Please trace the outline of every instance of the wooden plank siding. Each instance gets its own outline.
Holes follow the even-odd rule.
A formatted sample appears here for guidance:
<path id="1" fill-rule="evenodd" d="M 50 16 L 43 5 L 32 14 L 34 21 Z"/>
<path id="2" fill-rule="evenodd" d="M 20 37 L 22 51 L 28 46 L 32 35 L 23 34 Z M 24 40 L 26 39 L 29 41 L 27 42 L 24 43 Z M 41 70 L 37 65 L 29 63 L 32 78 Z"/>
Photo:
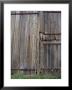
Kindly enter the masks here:
<path id="1" fill-rule="evenodd" d="M 42 69 L 59 69 L 57 68 L 61 69 L 61 12 L 52 12 L 54 13 L 47 11 L 49 12 L 41 11 L 12 11 L 11 14 L 11 69 L 14 70 L 14 69 L 21 70 L 27 70 L 25 69 L 29 70 L 34 69 L 35 71 L 33 72 L 38 74 L 40 73 Z"/>

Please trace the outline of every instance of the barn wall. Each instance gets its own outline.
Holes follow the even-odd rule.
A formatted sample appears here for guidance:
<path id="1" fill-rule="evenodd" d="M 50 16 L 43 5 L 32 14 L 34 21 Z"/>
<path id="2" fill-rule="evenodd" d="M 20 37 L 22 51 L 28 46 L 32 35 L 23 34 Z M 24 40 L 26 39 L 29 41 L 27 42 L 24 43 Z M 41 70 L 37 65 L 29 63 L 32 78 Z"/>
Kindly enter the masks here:
<path id="1" fill-rule="evenodd" d="M 12 11 L 11 18 L 11 69 L 37 69 L 39 73 L 39 70 L 43 68 L 43 69 L 54 68 L 60 68 L 61 66 L 61 44 L 57 42 L 61 42 L 61 14 L 60 12 L 56 13 L 58 12 L 39 12 L 35 11 L 35 12 L 30 11 L 28 12 L 24 11 L 18 12 Z M 53 35 L 47 35 L 49 34 L 55 34 Z M 51 43 L 53 44 L 49 44 L 49 42 Z M 40 39 L 43 38 L 43 40 Z M 57 35 L 58 34 L 60 35 Z"/>

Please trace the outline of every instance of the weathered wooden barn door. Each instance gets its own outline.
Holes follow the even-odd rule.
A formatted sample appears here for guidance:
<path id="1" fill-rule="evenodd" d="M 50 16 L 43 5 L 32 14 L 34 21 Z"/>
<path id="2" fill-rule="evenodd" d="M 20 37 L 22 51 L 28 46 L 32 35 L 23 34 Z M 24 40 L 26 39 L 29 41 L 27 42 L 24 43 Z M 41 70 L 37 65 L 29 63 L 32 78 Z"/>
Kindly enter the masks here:
<path id="1" fill-rule="evenodd" d="M 31 12 L 26 12 L 22 11 L 24 12 L 12 12 L 11 15 L 11 24 L 12 22 L 11 26 L 12 30 L 11 31 L 11 36 L 12 38 L 11 37 L 12 40 L 11 46 L 12 50 L 11 48 L 12 53 L 11 51 L 12 55 L 12 61 L 11 59 L 12 63 L 11 61 L 12 65 L 11 66 L 12 70 L 24 70 L 28 71 L 28 72 L 32 70 L 32 71 L 37 69 L 38 65 L 37 67 L 38 64 L 37 64 L 39 60 L 39 13 L 37 12 L 32 11 L 34 12 L 29 11 Z"/>
<path id="2" fill-rule="evenodd" d="M 23 11 L 18 12 L 12 11 L 11 14 L 11 69 L 14 70 L 19 70 L 26 71 L 26 73 L 30 73 L 29 74 L 34 72 L 35 73 L 39 74 L 42 70 L 47 71 L 49 69 L 57 69 L 61 67 L 61 13 L 59 12 L 49 12 L 43 11 L 45 12 L 41 11 L 40 12 L 34 11 L 25 11 L 21 12 Z"/>
<path id="3" fill-rule="evenodd" d="M 60 71 L 61 67 L 61 12 L 43 12 L 43 15 L 40 17 L 42 17 L 41 21 L 42 19 L 41 26 L 42 28 L 40 32 L 40 69 L 47 72 L 48 70 L 52 70 L 57 69 L 58 70 L 59 69 Z"/>

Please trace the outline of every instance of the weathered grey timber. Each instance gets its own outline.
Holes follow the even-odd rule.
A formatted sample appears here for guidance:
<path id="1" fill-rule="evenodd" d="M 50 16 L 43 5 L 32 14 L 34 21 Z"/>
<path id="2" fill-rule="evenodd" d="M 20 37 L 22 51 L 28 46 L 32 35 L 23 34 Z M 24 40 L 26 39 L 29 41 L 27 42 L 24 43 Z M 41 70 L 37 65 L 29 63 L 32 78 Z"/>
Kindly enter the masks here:
<path id="1" fill-rule="evenodd" d="M 34 72 L 39 74 L 41 71 L 41 69 L 61 69 L 61 12 L 56 12 L 52 11 L 54 12 L 44 11 L 12 11 L 11 14 L 11 69 L 14 70 L 14 69 L 17 70 L 32 70 L 30 69 L 34 70 Z"/>

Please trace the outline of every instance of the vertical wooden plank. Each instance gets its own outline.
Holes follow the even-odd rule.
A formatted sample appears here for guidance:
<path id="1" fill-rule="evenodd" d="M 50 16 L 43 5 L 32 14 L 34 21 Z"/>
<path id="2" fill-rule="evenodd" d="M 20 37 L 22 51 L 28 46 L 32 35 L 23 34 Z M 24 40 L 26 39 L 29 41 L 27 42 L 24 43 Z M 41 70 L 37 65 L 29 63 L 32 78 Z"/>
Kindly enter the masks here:
<path id="1" fill-rule="evenodd" d="M 53 34 L 55 31 L 55 26 L 54 23 L 55 25 L 54 20 L 54 13 L 49 13 L 50 17 L 50 34 Z M 52 68 L 53 64 L 53 58 L 54 60 L 53 56 L 54 50 L 53 49 L 53 45 L 50 45 L 50 68 Z M 54 37 L 53 35 L 50 35 L 50 36 L 51 41 Z"/>
<path id="2" fill-rule="evenodd" d="M 48 61 L 47 60 L 48 56 L 48 52 L 47 49 L 48 45 L 46 44 L 44 44 L 44 60 L 43 61 L 44 65 L 44 69 L 47 69 Z"/>
<path id="3" fill-rule="evenodd" d="M 60 13 L 51 13 L 51 33 L 60 33 L 58 32 L 59 30 L 58 25 L 59 19 L 58 14 Z"/>
<path id="4" fill-rule="evenodd" d="M 45 28 L 44 25 L 45 27 L 44 18 L 44 12 L 42 11 L 39 12 L 40 18 L 40 32 L 44 32 Z"/>
<path id="5" fill-rule="evenodd" d="M 34 45 L 34 50 L 33 55 L 34 53 L 33 57 L 34 55 L 34 64 L 35 64 L 36 58 L 36 39 L 38 38 L 36 38 L 37 26 L 37 15 L 35 15 L 34 18 L 34 23 L 35 21 L 34 26 L 34 42 L 33 47 Z M 34 65 L 34 66 L 35 66 L 35 65 Z"/>
<path id="6" fill-rule="evenodd" d="M 33 25 L 32 28 L 32 68 L 35 68 L 36 54 L 36 38 L 37 26 L 37 15 L 32 15 L 33 20 L 32 18 Z"/>
<path id="7" fill-rule="evenodd" d="M 30 68 L 32 68 L 31 63 L 32 65 L 32 25 L 33 27 L 32 22 L 32 14 L 30 17 Z"/>
<path id="8" fill-rule="evenodd" d="M 20 69 L 25 69 L 26 68 L 25 64 L 24 60 L 25 62 L 25 52 L 24 54 L 25 50 L 25 45 L 24 47 L 25 43 L 25 39 L 24 41 L 25 35 L 25 29 L 26 21 L 26 17 L 24 15 L 20 15 Z"/>
<path id="9" fill-rule="evenodd" d="M 53 70 L 54 66 L 54 52 L 55 54 L 54 49 L 54 45 L 51 45 L 51 67 Z"/>
<path id="10" fill-rule="evenodd" d="M 13 23 L 17 20 L 16 19 L 15 15 L 11 15 L 11 40 L 12 42 L 15 30 L 15 23 Z"/>
<path id="11" fill-rule="evenodd" d="M 41 73 L 40 72 L 41 65 L 40 62 L 41 64 L 40 57 L 40 39 L 39 35 L 40 29 L 40 17 L 38 13 L 37 18 L 37 25 L 36 36 L 37 40 L 36 38 L 36 62 L 37 74 Z"/>
<path id="12" fill-rule="evenodd" d="M 59 44 L 58 49 L 58 67 L 60 70 L 61 64 L 61 46 Z"/>
<path id="13" fill-rule="evenodd" d="M 58 28 L 56 29 L 58 29 L 58 33 L 61 33 L 61 13 L 58 13 L 57 16 L 58 21 L 57 19 Z"/>
<path id="14" fill-rule="evenodd" d="M 48 27 L 47 25 L 48 33 L 50 33 L 53 31 L 51 30 L 52 24 L 52 19 L 53 21 L 52 17 L 52 13 L 49 13 L 48 11 L 48 15 L 47 18 L 48 16 L 47 21 L 48 25 L 47 23 Z M 51 51 L 52 53 L 51 48 L 52 48 L 51 45 L 48 45 L 48 68 L 51 68 Z M 51 35 L 47 38 L 50 40 L 51 39 Z"/>
<path id="15" fill-rule="evenodd" d="M 52 31 L 52 13 L 48 13 L 48 33 L 51 33 Z M 52 49 L 51 45 L 48 45 L 48 55 L 49 53 L 48 58 L 48 63 L 49 61 L 48 65 L 51 70 L 51 55 L 52 51 L 51 47 Z M 49 39 L 51 39 L 51 35 L 50 34 Z"/>
<path id="16" fill-rule="evenodd" d="M 50 45 L 48 45 L 48 68 L 50 68 L 50 54 L 51 56 L 50 52 L 51 50 L 50 49 Z"/>
<path id="17" fill-rule="evenodd" d="M 12 70 L 14 66 L 13 65 L 14 60 L 13 59 L 13 49 L 14 51 L 13 47 L 14 48 L 13 40 L 14 42 L 14 37 L 15 27 L 15 23 L 14 23 L 16 18 L 15 15 L 11 15 L 11 68 Z"/>
<path id="18" fill-rule="evenodd" d="M 31 21 L 30 18 L 31 16 L 29 14 L 29 21 L 28 28 L 29 26 L 28 35 L 28 42 L 27 55 L 27 68 L 30 69 L 31 69 L 30 65 L 31 63 L 30 52 L 31 54 L 30 49 L 30 33 L 31 29 L 30 31 L 30 25 Z"/>
<path id="19" fill-rule="evenodd" d="M 36 69 L 37 55 L 37 49 L 38 51 L 37 46 L 37 37 L 39 33 L 38 32 L 38 23 L 37 25 L 38 21 L 37 22 L 38 19 L 37 14 L 33 15 L 30 15 L 30 55 L 31 65 L 31 69 Z M 37 33 L 38 33 L 38 34 L 37 35 Z M 39 39 L 38 38 L 38 40 L 39 40 Z M 39 43 L 38 42 L 38 44 L 39 44 Z"/>
<path id="20" fill-rule="evenodd" d="M 54 68 L 57 68 L 57 64 L 58 58 L 58 51 L 57 53 L 58 49 L 58 45 L 54 45 L 54 53 L 55 51 L 54 56 Z"/>
<path id="21" fill-rule="evenodd" d="M 30 62 L 29 59 L 30 61 L 29 56 L 29 50 L 30 52 L 29 48 L 30 42 L 29 44 L 30 40 L 29 42 L 30 29 L 30 15 L 25 16 L 27 17 L 27 23 L 28 21 L 27 26 L 27 41 L 26 39 L 27 44 L 25 45 L 27 45 L 26 49 L 27 47 L 26 51 L 27 49 L 26 53 L 27 55 L 26 59 L 27 67 L 25 68 L 29 69 L 30 68 L 30 64 L 29 66 Z"/>
<path id="22" fill-rule="evenodd" d="M 19 69 L 19 37 L 20 39 L 19 34 L 19 22 L 20 16 L 18 14 L 16 17 L 16 22 L 14 22 L 15 26 L 14 39 L 13 43 L 14 45 L 13 50 L 14 48 L 13 52 L 12 56 L 13 54 L 13 60 L 12 58 L 13 62 L 13 66 L 15 69 Z"/>
<path id="23" fill-rule="evenodd" d="M 44 14 L 45 22 L 44 20 L 45 26 L 45 34 L 48 33 L 49 33 L 50 28 L 49 28 L 48 24 L 49 26 L 48 19 L 48 13 L 46 11 Z M 46 51 L 45 49 L 46 53 L 46 57 L 45 55 L 46 62 L 45 60 L 46 64 L 45 66 L 47 66 L 46 68 L 48 68 L 48 49 L 48 45 L 46 45 Z"/>
<path id="24" fill-rule="evenodd" d="M 55 13 L 54 19 L 55 25 L 55 33 L 58 33 L 58 28 L 59 30 L 58 25 L 58 13 Z M 55 60 L 56 58 L 55 62 L 56 64 L 55 68 L 59 68 L 58 67 L 58 45 L 56 45 L 56 53 L 57 55 L 54 56 L 56 57 Z M 55 35 L 56 40 L 57 38 L 57 36 Z"/>
<path id="25" fill-rule="evenodd" d="M 16 24 L 15 28 L 15 32 L 14 36 L 15 34 L 14 39 L 14 45 L 15 43 L 14 51 L 15 51 L 14 55 L 15 55 L 16 66 L 19 70 L 20 66 L 20 62 L 19 64 L 20 60 L 19 58 L 20 58 L 19 52 L 20 48 L 19 50 L 20 41 L 19 43 L 20 38 L 20 34 L 19 25 L 20 16 L 18 16 L 20 15 L 16 16 L 16 22 L 15 26 Z"/>
<path id="26" fill-rule="evenodd" d="M 52 56 L 52 45 L 50 45 L 50 68 L 51 70 L 51 66 Z"/>
<path id="27" fill-rule="evenodd" d="M 48 33 L 51 33 L 51 13 L 48 12 L 47 15 L 47 27 Z"/>
<path id="28" fill-rule="evenodd" d="M 56 31 L 57 33 L 61 33 L 61 13 L 57 13 L 57 26 Z M 59 44 L 57 48 L 58 53 L 58 57 L 57 64 L 57 68 L 61 68 L 60 67 L 61 56 L 60 58 L 61 54 L 60 56 L 61 51 L 60 53 L 61 49 Z M 60 42 L 61 40 L 61 35 L 59 35 L 55 38 L 59 39 Z"/>
<path id="29" fill-rule="evenodd" d="M 25 27 L 25 31 L 24 44 L 24 54 L 25 54 L 24 58 L 24 62 L 25 64 L 24 65 L 26 69 L 28 65 L 27 60 L 27 53 L 28 43 L 28 39 L 29 29 L 28 24 L 29 26 L 29 15 L 26 16 L 26 20 L 25 23 L 26 21 Z"/>
<path id="30" fill-rule="evenodd" d="M 44 12 L 44 23 L 45 29 L 45 33 L 48 33 L 48 13 L 46 12 Z"/>
<path id="31" fill-rule="evenodd" d="M 43 62 L 44 60 L 44 46 L 42 42 L 40 42 L 40 61 L 41 63 L 40 64 L 41 68 L 44 68 Z M 45 27 L 44 26 L 44 16 L 43 12 L 40 12 L 39 17 L 40 15 L 40 32 L 44 32 Z"/>

